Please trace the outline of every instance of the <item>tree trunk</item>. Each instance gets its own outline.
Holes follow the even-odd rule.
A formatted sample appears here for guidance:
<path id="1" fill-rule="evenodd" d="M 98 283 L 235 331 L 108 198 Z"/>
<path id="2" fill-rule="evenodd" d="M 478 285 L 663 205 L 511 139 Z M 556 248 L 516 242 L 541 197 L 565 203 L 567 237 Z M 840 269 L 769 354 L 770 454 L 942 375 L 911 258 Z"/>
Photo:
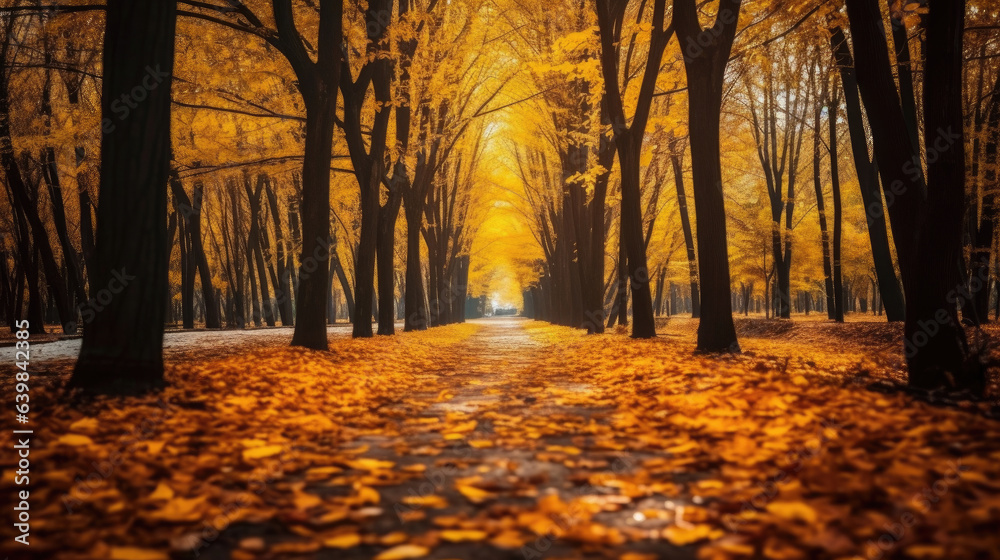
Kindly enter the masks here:
<path id="1" fill-rule="evenodd" d="M 297 71 L 306 111 L 306 127 L 302 193 L 300 207 L 302 222 L 302 248 L 296 306 L 295 330 L 291 344 L 317 350 L 327 350 L 326 300 L 328 288 L 326 259 L 330 258 L 331 248 L 334 244 L 330 231 L 330 163 L 336 114 L 338 89 L 342 67 L 342 45 L 343 3 L 338 0 L 320 0 L 320 17 L 317 61 L 307 68 L 312 72 Z M 291 20 L 291 8 L 287 6 L 282 19 Z M 294 32 L 294 23 L 286 20 L 284 28 Z M 303 47 L 298 52 L 308 60 Z M 301 40 L 297 36 L 293 39 L 298 44 Z"/>
<path id="2" fill-rule="evenodd" d="M 821 245 L 825 285 L 826 305 L 828 318 L 832 320 L 836 318 L 835 312 L 836 302 L 831 257 L 830 242 L 825 205 L 825 198 L 823 193 L 820 173 L 821 163 L 820 141 L 821 129 L 821 116 L 827 101 L 826 96 L 826 82 L 824 81 L 821 94 L 817 100 L 814 115 L 813 146 L 813 176 L 818 216 L 821 233 Z M 837 117 L 837 110 L 836 105 L 831 104 L 829 110 L 829 118 L 832 128 Z M 831 170 L 835 168 L 838 164 L 831 154 Z M 838 197 L 839 193 L 833 196 Z"/>
<path id="3" fill-rule="evenodd" d="M 274 227 L 276 252 L 275 256 L 276 266 L 276 272 L 275 295 L 280 319 L 283 326 L 290 326 L 294 325 L 290 276 L 291 270 L 288 261 L 292 251 L 286 249 L 286 242 L 284 238 L 282 224 L 277 201 L 277 197 L 270 181 L 265 184 L 265 191 Z"/>
<path id="4" fill-rule="evenodd" d="M 84 331 L 80 355 L 68 386 L 94 392 L 118 394 L 142 392 L 164 386 L 162 351 L 164 317 L 167 286 L 166 191 L 170 157 L 170 79 L 173 71 L 176 3 L 171 0 L 150 0 L 139 3 L 122 0 L 107 1 L 102 86 L 102 114 L 105 124 L 101 152 L 101 181 L 97 223 L 96 266 L 91 272 L 92 285 L 106 287 L 112 297 Z M 132 92 L 137 84 L 157 84 L 146 89 L 146 97 L 123 120 L 113 110 L 113 103 Z"/>
<path id="5" fill-rule="evenodd" d="M 735 33 L 741 0 L 721 0 L 716 25 L 712 28 L 713 44 L 702 49 L 698 43 L 698 37 L 708 35 L 700 28 L 694 0 L 674 0 L 674 18 L 684 22 L 678 26 L 678 37 L 685 50 L 685 69 L 688 83 L 689 121 L 699 125 L 690 129 L 690 136 L 696 221 L 698 225 L 698 257 L 702 298 L 697 347 L 700 351 L 740 351 L 732 316 L 726 222 L 720 160 L 720 118 L 725 70 Z"/>
<path id="6" fill-rule="evenodd" d="M 420 231 L 423 213 L 423 203 L 412 196 L 407 198 L 405 209 L 407 228 L 407 254 L 405 276 L 405 290 L 404 331 L 408 332 L 426 329 L 428 325 L 427 316 L 427 310 L 424 303 L 425 299 L 423 277 L 420 260 Z"/>
<path id="7" fill-rule="evenodd" d="M 911 386 L 930 390 L 944 388 L 981 393 L 984 384 L 983 371 L 966 360 L 967 344 L 964 331 L 958 323 L 954 292 L 959 283 L 958 261 L 961 254 L 965 174 L 961 90 L 962 39 L 965 1 L 935 3 L 930 6 L 924 94 L 926 152 L 937 157 L 928 158 L 927 183 L 919 167 L 920 155 L 914 152 L 892 75 L 879 6 L 875 0 L 847 0 L 847 7 L 856 52 L 866 54 L 856 60 L 859 88 L 867 110 L 876 155 L 884 185 L 888 185 L 887 200 L 906 298 L 904 344 Z"/>
<path id="8" fill-rule="evenodd" d="M 395 236 L 396 224 L 402 199 L 402 186 L 396 185 L 385 205 L 380 208 L 378 212 L 377 255 L 378 307 L 379 311 L 378 328 L 377 335 L 391 335 L 395 333 Z"/>
<path id="9" fill-rule="evenodd" d="M 872 254 L 878 284 L 888 322 L 903 321 L 905 317 L 903 292 L 896 274 L 888 239 L 886 220 L 879 183 L 879 171 L 875 159 L 868 159 L 868 136 L 865 129 L 862 105 L 858 93 L 857 76 L 851 50 L 842 29 L 834 26 L 831 30 L 831 47 L 840 75 L 845 97 L 847 121 L 851 142 L 852 152 L 865 211 Z"/>
<path id="10" fill-rule="evenodd" d="M 38 252 L 38 258 L 57 309 L 64 333 L 73 334 L 76 329 L 76 310 L 71 307 L 68 293 L 61 273 L 57 264 L 45 226 L 38 212 L 37 195 L 33 198 L 21 172 L 11 141 L 9 91 L 9 70 L 5 70 L 0 73 L 0 164 L 6 174 L 8 189 L 13 207 L 19 210 L 29 228 L 34 247 Z M 5 42 L 0 51 L 0 63 L 6 63 L 9 44 L 13 39 L 11 29 L 7 29 Z M 22 259 L 28 261 L 28 253 L 22 253 Z M 10 17 L 7 21 L 12 22 L 17 18 Z M 43 327 L 44 322 L 39 322 L 39 328 Z M 28 230 L 24 230 L 23 235 L 28 235 Z"/>
<path id="11" fill-rule="evenodd" d="M 831 185 L 834 213 L 832 258 L 833 264 L 833 293 L 837 295 L 834 299 L 834 306 L 833 319 L 838 322 L 844 322 L 844 303 L 841 296 L 842 290 L 842 260 L 841 256 L 842 244 L 842 205 L 839 175 L 839 164 L 837 134 L 837 109 L 839 105 L 839 97 L 835 90 L 831 98 L 829 124 L 829 146 L 831 173 Z"/>
<path id="12" fill-rule="evenodd" d="M 985 128 L 987 136 L 983 157 L 986 161 L 982 193 L 981 218 L 976 225 L 977 216 L 971 216 L 973 237 L 973 253 L 970 265 L 970 281 L 969 290 L 972 295 L 972 317 L 962 317 L 971 320 L 975 324 L 984 324 L 989 322 L 990 285 L 990 263 L 996 236 L 997 206 L 996 202 L 998 186 L 997 181 L 997 146 L 1000 139 L 1000 72 L 990 94 L 990 102 L 986 111 L 988 117 Z"/>

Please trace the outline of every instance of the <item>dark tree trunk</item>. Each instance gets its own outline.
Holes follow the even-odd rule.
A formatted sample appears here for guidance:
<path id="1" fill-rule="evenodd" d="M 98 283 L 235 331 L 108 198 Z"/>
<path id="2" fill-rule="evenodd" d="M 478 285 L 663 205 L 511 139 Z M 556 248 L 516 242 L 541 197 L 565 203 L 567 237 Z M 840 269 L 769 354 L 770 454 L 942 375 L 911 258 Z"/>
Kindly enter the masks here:
<path id="1" fill-rule="evenodd" d="M 619 233 L 617 273 L 617 279 L 615 283 L 615 294 L 607 326 L 609 328 L 613 327 L 616 322 L 623 326 L 628 326 L 628 321 L 629 281 L 627 263 L 627 250 L 620 233 Z"/>
<path id="2" fill-rule="evenodd" d="M 609 181 L 616 150 L 613 144 L 613 139 L 602 133 L 598 154 L 598 163 L 605 171 L 596 178 L 593 196 L 589 204 L 588 213 L 591 221 L 590 226 L 589 256 L 590 262 L 588 268 L 587 281 L 591 284 L 584 301 L 585 311 L 585 321 L 588 325 L 588 331 L 597 334 L 603 333 L 605 329 L 604 323 L 605 319 L 603 300 L 604 293 L 605 250 L 606 234 L 605 221 L 606 201 Z M 602 122 L 607 121 L 607 110 L 604 103 L 601 104 Z"/>
<path id="3" fill-rule="evenodd" d="M 6 175 L 8 189 L 13 207 L 23 216 L 30 231 L 34 249 L 38 251 L 38 258 L 57 310 L 63 331 L 68 334 L 76 333 L 76 310 L 72 308 L 63 277 L 57 264 L 45 226 L 38 212 L 37 191 L 33 197 L 24 179 L 11 142 L 9 88 L 10 68 L 0 68 L 0 163 Z M 10 26 L 16 18 L 9 16 L 4 43 L 0 49 L 0 64 L 7 64 L 9 44 L 14 40 Z M 20 253 L 25 261 L 29 260 L 28 253 Z M 43 320 L 37 326 L 43 328 Z M 28 235 L 28 230 L 24 230 L 23 235 Z M 29 321 L 34 326 L 34 320 Z"/>
<path id="4" fill-rule="evenodd" d="M 814 189 L 817 202 L 817 209 L 821 235 L 821 246 L 825 285 L 826 307 L 828 318 L 832 320 L 836 318 L 835 311 L 836 307 L 830 244 L 830 237 L 827 225 L 827 217 L 820 173 L 821 163 L 821 116 L 827 101 L 826 96 L 827 88 L 825 79 L 820 96 L 816 101 L 814 116 L 813 145 L 813 171 Z M 829 118 L 832 126 L 837 117 L 837 107 L 831 103 L 829 110 Z M 831 171 L 839 164 L 831 153 Z"/>
<path id="5" fill-rule="evenodd" d="M 66 269 L 66 275 L 71 304 L 74 298 L 79 304 L 87 300 L 82 271 L 76 250 L 73 246 L 68 231 L 61 185 L 59 178 L 54 149 L 50 147 L 45 147 L 42 154 L 43 177 L 52 203 L 53 219 L 63 256 L 63 263 Z"/>
<path id="6" fill-rule="evenodd" d="M 378 213 L 377 256 L 378 304 L 379 314 L 377 335 L 391 335 L 395 333 L 395 236 L 396 224 L 401 203 L 402 193 L 402 186 L 396 185 L 385 205 L 380 208 Z M 401 161 L 398 165 L 402 166 Z"/>
<path id="7" fill-rule="evenodd" d="M 24 215 L 17 206 L 11 205 L 14 209 L 15 237 L 18 253 L 20 257 L 19 278 L 18 283 L 24 282 L 27 284 L 28 300 L 27 318 L 29 322 L 29 334 L 44 334 L 45 332 L 41 301 L 40 276 L 38 268 L 37 253 L 31 246 L 29 229 Z M 19 289 L 18 295 L 15 306 L 15 317 L 19 318 L 23 310 L 23 289 Z"/>
<path id="8" fill-rule="evenodd" d="M 367 55 L 372 56 L 355 82 L 348 67 L 340 76 L 340 86 L 344 99 L 344 124 L 345 136 L 360 192 L 361 227 L 355 261 L 355 280 L 356 310 L 353 327 L 353 337 L 369 337 L 373 336 L 372 319 L 375 308 L 375 266 L 379 235 L 380 191 L 386 167 L 384 155 L 391 109 L 391 65 L 382 40 L 387 27 L 378 19 L 391 12 L 392 0 L 369 0 L 366 15 L 367 28 L 374 31 L 368 34 Z M 367 93 L 371 87 L 378 105 L 367 144 L 362 133 L 362 113 Z"/>
<path id="9" fill-rule="evenodd" d="M 286 256 L 286 272 L 288 276 L 289 288 L 289 297 L 292 303 L 295 303 L 299 293 L 299 283 L 295 261 L 295 256 L 297 252 L 301 255 L 301 230 L 299 226 L 299 219 L 300 213 L 298 207 L 300 196 L 288 196 L 288 211 L 287 215 L 291 240 Z M 302 193 L 297 174 L 292 177 L 297 192 Z M 336 256 L 337 252 L 333 249 L 332 256 Z"/>
<path id="10" fill-rule="evenodd" d="M 604 97 L 612 127 L 621 171 L 621 237 L 626 249 L 630 288 L 632 293 L 632 338 L 650 338 L 656 336 L 650 285 L 650 273 L 648 269 L 643 232 L 643 217 L 640 185 L 641 151 L 657 77 L 664 51 L 674 29 L 667 25 L 665 0 L 655 0 L 653 4 L 650 45 L 634 113 L 631 124 L 627 126 L 619 78 L 619 51 L 617 44 L 621 39 L 621 31 L 628 2 L 600 0 L 597 7 L 601 44 L 601 62 L 605 91 Z M 620 309 L 620 318 L 627 316 L 627 310 Z"/>
<path id="11" fill-rule="evenodd" d="M 958 274 L 955 264 L 962 255 L 962 231 L 965 197 L 965 155 L 962 102 L 962 41 L 964 30 L 965 0 L 955 0 L 945 3 L 931 3 L 927 21 L 927 49 L 924 92 L 925 148 L 927 154 L 937 153 L 937 158 L 927 157 L 927 199 L 923 221 L 919 226 L 913 271 L 915 276 L 907 293 L 906 335 L 917 351 L 907 355 L 911 385 L 928 389 L 952 386 L 980 394 L 985 388 L 984 374 L 974 360 L 967 360 L 968 348 L 964 330 L 958 321 L 955 307 L 949 300 L 957 285 Z M 917 344 L 916 336 L 931 320 L 940 324 L 940 332 L 927 334 L 929 339 L 926 345 Z M 939 143 L 946 135 L 954 143 L 944 150 Z M 941 316 L 946 313 L 948 319 L 941 322 Z"/>
<path id="12" fill-rule="evenodd" d="M 404 331 L 424 330 L 428 327 L 423 278 L 420 261 L 420 234 L 423 212 L 423 200 L 418 200 L 414 197 L 408 197 L 405 209 L 407 225 L 407 256 L 405 274 L 405 287 Z"/>
<path id="13" fill-rule="evenodd" d="M 844 322 L 844 303 L 841 296 L 842 290 L 842 260 L 841 256 L 842 246 L 842 205 L 839 175 L 839 164 L 837 134 L 837 113 L 839 106 L 839 97 L 835 90 L 831 96 L 829 124 L 829 147 L 831 171 L 831 186 L 834 212 L 832 257 L 833 265 L 833 293 L 837 295 L 834 300 L 834 306 L 833 319 L 838 322 Z"/>
<path id="14" fill-rule="evenodd" d="M 270 181 L 265 184 L 265 191 L 275 231 L 275 240 L 276 252 L 275 259 L 277 267 L 276 272 L 275 294 L 279 315 L 283 326 L 290 326 L 294 325 L 293 314 L 291 284 L 290 279 L 292 271 L 292 267 L 289 262 L 292 251 L 286 249 L 286 242 L 284 238 L 281 220 L 276 195 Z"/>
<path id="15" fill-rule="evenodd" d="M 976 226 L 977 217 L 970 214 L 970 229 L 973 235 L 973 253 L 969 270 L 970 279 L 969 290 L 972 295 L 969 318 L 963 309 L 963 318 L 975 324 L 989 323 L 990 283 L 990 263 L 996 238 L 997 204 L 997 146 L 1000 139 L 1000 72 L 990 94 L 990 101 L 986 111 L 987 119 L 985 125 L 987 137 L 982 159 L 986 162 L 982 190 L 981 218 Z M 973 176 L 977 176 L 978 158 L 975 158 Z"/>
<path id="16" fill-rule="evenodd" d="M 960 280 L 957 264 L 961 255 L 965 192 L 964 140 L 961 103 L 961 68 L 964 1 L 931 4 L 927 29 L 928 39 L 924 94 L 925 120 L 925 150 L 937 157 L 928 158 L 927 183 L 919 167 L 919 155 L 914 151 L 892 75 L 879 6 L 875 0 L 847 0 L 848 12 L 856 53 L 866 53 L 856 61 L 859 88 L 867 110 L 876 155 L 884 185 L 888 185 L 887 200 L 906 298 L 904 346 L 908 363 L 910 384 L 916 388 L 983 391 L 983 371 L 966 360 L 968 349 L 964 331 L 958 323 L 953 293 Z"/>
<path id="17" fill-rule="evenodd" d="M 74 300 L 80 305 L 87 300 L 82 272 L 77 253 L 71 242 L 68 230 L 61 185 L 56 158 L 55 149 L 51 146 L 45 146 L 41 151 L 40 161 L 42 169 L 42 176 L 47 188 L 52 205 L 53 220 L 63 257 L 63 264 L 66 271 L 66 277 L 70 307 L 75 309 Z M 50 131 L 52 114 L 51 93 L 51 69 L 47 66 L 42 91 L 41 108 L 46 134 Z M 52 64 L 52 57 L 46 40 L 44 57 L 47 65 Z"/>
<path id="18" fill-rule="evenodd" d="M 170 155 L 170 80 L 173 71 L 176 3 L 171 0 L 150 0 L 140 3 L 123 0 L 107 1 L 102 86 L 102 118 L 112 124 L 102 137 L 100 202 L 98 208 L 95 268 L 91 270 L 92 285 L 118 291 L 84 331 L 80 355 L 68 386 L 101 393 L 135 393 L 163 387 L 162 343 L 167 283 L 166 194 Z M 156 80 L 156 87 L 147 89 L 146 99 L 121 120 L 111 105 L 143 81 Z"/>
<path id="19" fill-rule="evenodd" d="M 675 151 L 676 141 L 672 139 L 671 148 L 671 162 L 675 180 L 679 211 L 685 242 L 686 254 L 689 267 L 689 281 L 691 289 L 692 307 L 692 318 L 700 318 L 700 309 L 699 278 L 697 261 L 695 253 L 694 237 L 691 226 L 683 177 L 680 154 Z"/>
<path id="20" fill-rule="evenodd" d="M 266 175 L 260 174 L 257 179 L 256 186 L 251 190 L 248 177 L 245 183 L 245 190 L 249 199 L 250 213 L 250 229 L 248 235 L 248 247 L 247 256 L 251 269 L 256 268 L 258 285 L 260 289 L 261 307 L 264 322 L 269 326 L 275 326 L 275 318 L 267 278 L 267 272 L 263 256 L 262 239 L 265 234 L 261 229 L 261 212 L 262 208 L 261 199 L 264 184 L 269 181 Z"/>
<path id="21" fill-rule="evenodd" d="M 94 233 L 92 209 L 93 205 L 86 186 L 86 182 L 83 184 L 79 184 L 79 195 L 81 242 L 82 251 L 90 285 L 89 294 L 92 298 L 94 296 L 95 288 L 89 275 L 89 271 L 93 269 L 96 250 L 94 243 L 95 238 Z M 78 183 L 81 177 L 85 177 L 85 174 L 78 173 Z"/>
<path id="22" fill-rule="evenodd" d="M 334 247 L 331 257 L 333 261 L 335 270 L 342 289 L 345 295 L 345 299 L 348 309 L 348 317 L 353 322 L 355 316 L 356 310 L 355 302 L 348 278 L 339 257 Z"/>
<path id="23" fill-rule="evenodd" d="M 191 237 L 188 231 L 189 227 L 191 210 L 189 205 L 185 206 L 175 195 L 174 200 L 175 210 L 174 214 L 181 217 L 177 222 L 180 253 L 181 291 L 181 305 L 182 329 L 193 329 L 194 313 L 194 287 L 195 269 L 191 244 Z M 174 182 L 172 178 L 170 182 L 172 187 Z"/>
<path id="24" fill-rule="evenodd" d="M 312 62 L 295 28 L 290 1 L 275 2 L 276 23 L 283 40 L 294 47 L 288 47 L 295 53 L 293 67 L 297 75 L 306 110 L 306 129 L 300 210 L 302 219 L 302 249 L 296 303 L 295 328 L 291 345 L 326 351 L 328 347 L 326 311 L 328 288 L 326 259 L 330 258 L 333 242 L 330 232 L 330 163 L 336 114 L 338 88 L 342 66 L 342 45 L 343 3 L 339 0 L 320 0 L 320 15 L 316 63 Z"/>
<path id="25" fill-rule="evenodd" d="M 694 0 L 674 0 L 674 13 L 679 39 L 685 52 L 685 68 L 688 82 L 689 121 L 699 125 L 690 129 L 696 221 L 698 225 L 698 255 L 701 297 L 701 318 L 699 323 L 697 349 L 704 351 L 740 351 L 732 316 L 726 222 L 720 160 L 720 117 L 724 75 L 736 30 L 741 0 L 721 0 L 715 25 L 710 35 L 700 27 Z M 709 47 L 700 47 L 697 40 L 703 36 L 715 39 Z"/>
<path id="26" fill-rule="evenodd" d="M 632 132 L 617 137 L 616 142 L 622 170 L 622 203 L 621 222 L 627 258 L 628 279 L 631 290 L 632 314 L 632 338 L 647 338 L 655 336 L 655 323 L 652 311 L 652 299 L 649 285 L 650 279 L 644 243 L 640 188 L 639 183 L 641 136 L 634 136 Z"/>
<path id="27" fill-rule="evenodd" d="M 663 297 L 663 291 L 667 266 L 660 266 L 656 275 L 656 280 L 653 303 L 654 313 L 655 316 L 660 316 L 662 307 Z"/>
<path id="28" fill-rule="evenodd" d="M 831 47 L 840 75 L 845 98 L 847 121 L 853 157 L 864 206 L 877 281 L 888 322 L 903 321 L 905 317 L 903 292 L 896 274 L 889 243 L 886 220 L 879 183 L 879 172 L 875 159 L 868 159 L 868 136 L 865 129 L 862 105 L 858 93 L 857 75 L 851 50 L 841 27 L 832 27 L 831 32 Z"/>

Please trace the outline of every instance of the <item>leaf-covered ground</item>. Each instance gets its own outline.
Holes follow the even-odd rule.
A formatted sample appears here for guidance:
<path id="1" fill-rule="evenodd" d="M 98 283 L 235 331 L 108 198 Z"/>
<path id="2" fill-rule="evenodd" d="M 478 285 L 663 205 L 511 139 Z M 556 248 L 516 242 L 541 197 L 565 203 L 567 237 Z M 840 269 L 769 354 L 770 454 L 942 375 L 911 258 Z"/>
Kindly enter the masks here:
<path id="1" fill-rule="evenodd" d="M 199 354 L 198 348 L 170 356 L 169 388 L 159 395 L 68 406 L 40 376 L 34 393 L 30 549 L 13 542 L 12 525 L 2 524 L 3 552 L 14 557 L 101 559 L 402 558 L 616 558 L 631 560 L 662 558 L 992 558 L 1000 554 L 1000 422 L 987 418 L 987 405 L 939 406 L 900 393 L 868 390 L 869 378 L 897 378 L 901 366 L 892 326 L 740 324 L 744 354 L 735 356 L 694 355 L 691 321 L 667 324 L 658 340 L 634 341 L 619 333 L 589 338 L 577 331 L 520 319 L 481 321 L 369 341 L 335 338 L 328 353 L 288 349 L 279 335 L 257 337 L 237 354 Z M 13 493 L 14 464 L 5 453 L 0 493 Z M 38 367 L 56 381 L 68 371 L 67 362 Z"/>

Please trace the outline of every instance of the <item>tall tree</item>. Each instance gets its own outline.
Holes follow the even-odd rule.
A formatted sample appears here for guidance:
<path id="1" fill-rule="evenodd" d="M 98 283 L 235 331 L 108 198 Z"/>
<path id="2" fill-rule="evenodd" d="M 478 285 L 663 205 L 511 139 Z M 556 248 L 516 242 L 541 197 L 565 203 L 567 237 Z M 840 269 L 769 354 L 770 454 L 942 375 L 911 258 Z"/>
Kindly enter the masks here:
<path id="1" fill-rule="evenodd" d="M 775 74 L 780 76 L 790 71 L 800 75 L 805 60 L 786 62 L 787 57 L 779 55 L 780 63 L 765 68 L 764 86 L 759 93 L 752 87 L 748 78 L 748 100 L 753 123 L 752 130 L 756 142 L 758 157 L 763 169 L 773 224 L 771 230 L 772 255 L 776 271 L 776 293 L 777 305 L 776 316 L 786 319 L 790 317 L 791 305 L 791 286 L 790 282 L 792 247 L 792 234 L 795 188 L 802 145 L 810 92 L 794 91 L 792 87 L 784 87 L 784 94 L 779 93 L 775 81 Z M 758 96 L 762 98 L 762 107 L 758 109 Z M 812 88 L 814 82 L 810 80 L 808 90 Z M 809 74 L 814 74 L 814 65 L 810 69 Z"/>
<path id="2" fill-rule="evenodd" d="M 920 166 L 921 156 L 915 149 L 891 69 L 883 22 L 877 0 L 846 0 L 854 47 L 859 88 L 868 114 L 874 148 L 886 196 L 906 299 L 904 342 L 911 386 L 920 388 L 983 391 L 983 372 L 968 357 L 968 346 L 963 328 L 958 322 L 953 292 L 960 283 L 959 261 L 961 255 L 965 192 L 964 137 L 961 102 L 962 35 L 964 28 L 964 0 L 931 3 L 928 18 L 924 97 L 925 155 L 929 155 L 926 176 Z"/>
<path id="3" fill-rule="evenodd" d="M 328 295 L 328 269 L 325 265 L 315 266 L 314 255 L 328 255 L 330 242 L 330 163 L 337 103 L 337 94 L 342 64 L 343 20 L 343 0 L 319 0 L 320 11 L 316 62 L 310 59 L 305 44 L 296 30 L 290 0 L 274 0 L 274 16 L 282 44 L 295 72 L 306 109 L 305 155 L 303 163 L 301 211 L 302 215 L 302 254 L 299 266 L 314 265 L 315 270 L 300 272 L 296 304 L 296 320 L 292 344 L 322 350 L 329 348 L 326 333 L 326 299 Z"/>
<path id="4" fill-rule="evenodd" d="M 859 95 L 857 74 L 850 47 L 841 26 L 833 26 L 830 30 L 831 49 L 840 75 L 846 107 L 846 120 L 851 142 L 851 149 L 863 202 L 876 278 L 888 321 L 903 321 L 905 314 L 903 293 L 896 273 L 888 237 L 886 215 L 879 183 L 879 172 L 876 158 L 869 155 L 868 138 L 864 122 L 864 112 Z"/>
<path id="5" fill-rule="evenodd" d="M 674 0 L 674 19 L 684 58 L 688 88 L 689 122 L 699 124 L 690 128 L 690 137 L 697 231 L 701 297 L 701 317 L 698 328 L 697 347 L 703 351 L 739 351 L 732 313 L 725 208 L 722 186 L 720 143 L 721 106 L 725 73 L 736 32 L 742 0 L 720 0 L 714 26 L 706 30 L 701 28 L 695 0 Z"/>
<path id="6" fill-rule="evenodd" d="M 622 208 L 621 213 L 621 237 L 626 247 L 628 272 L 632 296 L 632 338 L 654 338 L 656 333 L 643 231 L 640 185 L 641 151 L 663 53 L 674 31 L 673 23 L 668 26 L 666 20 L 666 0 L 654 0 L 651 23 L 652 30 L 646 63 L 631 124 L 626 125 L 625 108 L 620 87 L 620 43 L 628 0 L 597 0 L 597 10 L 601 44 L 601 63 L 604 80 L 605 97 L 621 171 Z"/>
<path id="7" fill-rule="evenodd" d="M 374 289 L 376 258 L 380 216 L 382 212 L 380 198 L 382 183 L 387 183 L 385 154 L 388 130 L 392 113 L 391 98 L 391 81 L 392 67 L 387 45 L 383 42 L 392 8 L 392 0 L 369 0 L 364 14 L 366 34 L 365 59 L 355 78 L 348 63 L 340 77 L 340 87 L 344 100 L 344 132 L 360 193 L 361 228 L 355 263 L 355 287 L 356 309 L 353 325 L 353 337 L 369 337 L 373 336 L 372 319 L 376 295 Z M 373 92 L 376 105 L 374 120 L 366 143 L 362 126 L 362 113 L 369 90 Z M 398 213 L 398 201 L 394 198 L 400 194 L 397 188 L 392 201 Z M 392 258 L 391 251 L 384 258 Z"/>
<path id="8" fill-rule="evenodd" d="M 836 319 L 836 300 L 843 297 L 838 298 L 834 286 L 830 242 L 825 203 L 825 198 L 822 187 L 821 171 L 821 158 L 822 114 L 828 99 L 828 89 L 827 80 L 823 79 L 819 95 L 815 101 L 813 135 L 813 174 L 814 188 L 817 204 L 817 211 L 821 234 L 821 246 L 827 314 L 829 319 Z M 830 120 L 834 121 L 837 117 L 836 108 L 831 104 L 827 109 Z M 838 165 L 831 157 L 831 166 Z"/>
<path id="9" fill-rule="evenodd" d="M 832 285 L 835 296 L 834 301 L 833 319 L 843 323 L 845 310 L 843 284 L 842 257 L 843 209 L 839 173 L 839 167 L 837 125 L 837 117 L 839 110 L 839 96 L 835 87 L 830 99 L 828 115 L 829 127 L 829 144 L 831 187 L 833 200 L 834 216 L 832 250 L 833 278 Z"/>
<path id="10" fill-rule="evenodd" d="M 689 281 L 691 293 L 692 318 L 700 318 L 700 302 L 699 279 L 696 253 L 693 233 L 688 210 L 687 197 L 685 190 L 681 162 L 683 147 L 678 148 L 677 140 L 672 133 L 670 139 L 670 158 L 674 175 L 678 206 L 683 232 L 689 271 Z"/>
<path id="11" fill-rule="evenodd" d="M 72 334 L 76 329 L 76 314 L 70 303 L 70 298 L 44 224 L 40 215 L 36 189 L 29 188 L 24 176 L 24 162 L 18 162 L 11 139 L 11 105 L 10 92 L 13 67 L 11 47 L 16 45 L 17 40 L 14 36 L 14 24 L 16 17 L 9 15 L 3 25 L 0 49 L 0 166 L 6 174 L 8 192 L 13 206 L 27 227 L 21 229 L 23 243 L 27 244 L 29 234 L 34 252 L 18 252 L 26 268 L 36 270 L 31 276 L 37 275 L 38 263 L 42 268 L 65 333 Z M 41 301 L 36 297 L 31 300 L 40 306 Z M 44 325 L 40 323 L 35 328 L 44 330 Z"/>
<path id="12" fill-rule="evenodd" d="M 172 0 L 149 0 L 145 2 L 107 0 L 104 46 L 101 116 L 114 124 L 102 137 L 100 192 L 97 220 L 95 268 L 90 271 L 92 284 L 104 288 L 112 295 L 85 330 L 79 358 L 68 386 L 91 392 L 112 393 L 137 393 L 163 386 L 162 342 L 167 286 L 167 264 L 166 195 L 170 155 L 171 78 L 173 73 L 176 2 Z M 140 88 L 145 98 L 122 120 L 114 109 L 121 99 L 133 96 Z"/>

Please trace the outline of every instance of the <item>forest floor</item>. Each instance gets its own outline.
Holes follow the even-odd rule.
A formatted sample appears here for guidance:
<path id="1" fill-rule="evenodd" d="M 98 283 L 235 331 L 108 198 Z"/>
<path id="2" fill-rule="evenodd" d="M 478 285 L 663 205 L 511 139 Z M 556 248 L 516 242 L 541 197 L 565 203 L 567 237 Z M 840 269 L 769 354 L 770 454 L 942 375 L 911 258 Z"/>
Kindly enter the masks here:
<path id="1" fill-rule="evenodd" d="M 31 547 L 16 544 L 11 523 L 0 524 L 1 552 L 15 558 L 105 559 L 404 558 L 520 559 L 617 558 L 621 560 L 759 558 L 996 558 L 1000 553 L 1000 425 L 990 404 L 931 404 L 902 391 L 872 390 L 871 382 L 902 377 L 899 325 L 739 320 L 742 355 L 694 355 L 694 320 L 668 320 L 655 340 L 635 341 L 620 333 L 590 338 L 575 330 L 519 319 L 495 319 L 361 341 L 333 333 L 330 353 L 287 348 L 288 332 L 248 336 L 167 351 L 169 387 L 157 395 L 66 404 L 57 390 L 73 361 L 53 358 L 32 365 Z M 15 493 L 13 453 L 1 457 L 0 493 Z"/>

